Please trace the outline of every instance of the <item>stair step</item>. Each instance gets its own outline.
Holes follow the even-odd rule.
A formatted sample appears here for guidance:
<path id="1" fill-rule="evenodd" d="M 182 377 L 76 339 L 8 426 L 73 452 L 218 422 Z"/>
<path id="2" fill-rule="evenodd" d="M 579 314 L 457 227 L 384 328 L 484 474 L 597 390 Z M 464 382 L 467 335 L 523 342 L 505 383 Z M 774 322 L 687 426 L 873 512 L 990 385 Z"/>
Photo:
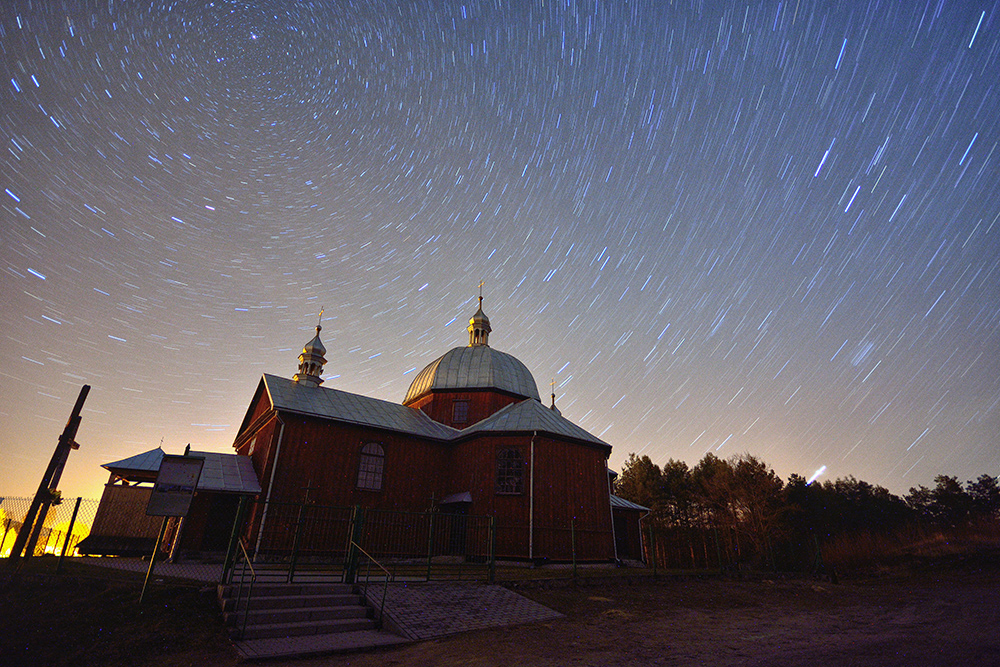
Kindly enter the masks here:
<path id="1" fill-rule="evenodd" d="M 262 582 L 258 581 L 253 586 L 253 593 L 254 597 L 327 594 L 346 594 L 352 591 L 352 585 L 341 583 L 302 583 Z M 235 597 L 240 591 L 240 587 L 238 583 L 221 586 L 221 593 L 223 597 Z M 250 586 L 248 582 L 242 586 L 242 595 L 245 596 Z"/>
<path id="2" fill-rule="evenodd" d="M 258 660 L 280 658 L 298 658 L 335 653 L 351 652 L 368 649 L 391 646 L 407 643 L 408 640 L 382 630 L 361 630 L 349 632 L 329 634 L 319 634 L 310 636 L 308 640 L 289 641 L 281 639 L 253 639 L 236 641 L 237 650 L 242 660 Z"/>
<path id="3" fill-rule="evenodd" d="M 302 622 L 247 625 L 242 638 L 243 640 L 299 636 L 330 634 L 374 629 L 375 625 L 374 620 L 367 618 L 353 618 L 349 619 L 334 619 L 323 621 L 308 621 Z"/>
<path id="4" fill-rule="evenodd" d="M 363 604 L 363 597 L 357 594 L 333 594 L 270 596 L 258 596 L 255 589 L 250 605 L 252 610 L 328 607 L 351 606 Z M 237 611 L 237 600 L 226 596 L 220 602 L 224 611 Z M 238 610 L 247 608 L 247 599 L 245 595 L 238 600 Z"/>
<path id="5" fill-rule="evenodd" d="M 251 610 L 247 618 L 247 625 L 254 625 L 303 622 L 311 621 L 315 622 L 339 619 L 368 618 L 368 608 L 361 605 L 355 606 L 319 607 L 304 608 Z M 242 624 L 243 612 L 224 612 L 224 618 L 227 625 L 232 626 Z"/>

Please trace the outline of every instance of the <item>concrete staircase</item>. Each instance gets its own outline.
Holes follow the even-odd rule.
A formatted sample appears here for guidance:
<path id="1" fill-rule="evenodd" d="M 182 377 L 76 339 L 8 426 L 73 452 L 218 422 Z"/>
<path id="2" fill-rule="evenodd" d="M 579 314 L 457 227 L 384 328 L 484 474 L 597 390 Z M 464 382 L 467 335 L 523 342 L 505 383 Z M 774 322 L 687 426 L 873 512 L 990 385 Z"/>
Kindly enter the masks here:
<path id="1" fill-rule="evenodd" d="M 319 583 L 299 584 L 257 582 L 253 588 L 247 612 L 247 585 L 243 587 L 242 596 L 237 605 L 238 585 L 219 586 L 219 598 L 225 622 L 234 638 L 245 641 L 260 639 L 298 637 L 374 630 L 376 625 L 373 615 L 362 596 L 354 593 L 350 585 L 337 583 Z"/>

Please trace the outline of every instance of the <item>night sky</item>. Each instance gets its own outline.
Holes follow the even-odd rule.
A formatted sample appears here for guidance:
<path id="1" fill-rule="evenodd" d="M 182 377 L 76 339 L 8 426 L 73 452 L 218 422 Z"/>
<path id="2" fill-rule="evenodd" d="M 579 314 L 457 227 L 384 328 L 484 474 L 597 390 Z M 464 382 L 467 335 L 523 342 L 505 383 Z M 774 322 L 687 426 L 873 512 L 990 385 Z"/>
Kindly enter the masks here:
<path id="1" fill-rule="evenodd" d="M 4 0 L 0 9 L 0 188 L 0 495 L 33 494 L 82 384 L 93 385 L 61 488 L 66 496 L 98 497 L 107 474 L 98 465 L 154 448 L 228 451 L 262 372 L 290 377 L 322 307 L 327 386 L 400 402 L 417 371 L 452 347 L 466 344 L 481 280 L 493 347 L 517 356 L 531 369 L 547 404 L 551 379 L 563 414 L 614 446 L 609 466 L 618 470 L 630 452 L 695 464 L 704 455 L 757 454 L 783 476 L 856 477 L 901 493 L 942 473 L 965 479 L 1000 473 L 1000 9 L 996 2 L 637 2 L 120 2 Z"/>

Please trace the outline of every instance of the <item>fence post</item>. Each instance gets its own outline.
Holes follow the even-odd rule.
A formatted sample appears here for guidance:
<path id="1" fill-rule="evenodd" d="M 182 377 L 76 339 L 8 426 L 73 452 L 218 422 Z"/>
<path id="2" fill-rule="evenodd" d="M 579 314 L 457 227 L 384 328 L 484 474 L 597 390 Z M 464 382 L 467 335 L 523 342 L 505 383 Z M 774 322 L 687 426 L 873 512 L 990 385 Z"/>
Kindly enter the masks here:
<path id="1" fill-rule="evenodd" d="M 435 514 L 433 511 L 429 511 L 429 526 L 428 535 L 427 558 L 427 567 L 426 580 L 430 581 L 431 577 L 433 546 L 434 520 Z"/>
<path id="2" fill-rule="evenodd" d="M 575 519 L 571 519 L 571 547 L 572 553 L 573 575 L 574 580 L 577 576 L 577 566 L 575 544 Z"/>
<path id="3" fill-rule="evenodd" d="M 154 548 L 150 558 L 150 562 L 139 599 L 139 604 L 142 605 L 150 580 L 152 579 L 160 548 L 166 530 L 168 518 L 171 517 L 164 516 L 162 520 L 158 536 L 156 540 Z"/>
<path id="4" fill-rule="evenodd" d="M 489 518 L 489 583 L 495 583 L 496 568 L 495 547 L 495 517 L 491 515 Z"/>
<path id="5" fill-rule="evenodd" d="M 244 516 L 248 495 L 241 495 L 233 525 L 225 559 L 224 564 L 221 583 L 225 584 L 231 582 L 231 572 L 236 553 L 236 547 L 239 536 L 240 529 Z"/>
<path id="6" fill-rule="evenodd" d="M 30 528 L 29 536 L 23 552 L 24 558 L 34 557 L 38 549 L 37 543 L 40 537 L 45 522 L 48 518 L 48 513 L 51 508 L 50 501 L 44 500 L 40 507 L 35 522 Z M 50 535 L 51 529 L 46 536 L 47 541 Z M 43 544 L 41 552 L 44 553 L 45 544 Z"/>
<path id="7" fill-rule="evenodd" d="M 73 530 L 82 499 L 82 497 L 77 497 L 73 512 L 69 524 L 66 537 L 61 554 L 57 563 L 56 573 L 60 572 L 73 534 Z"/>
<path id="8" fill-rule="evenodd" d="M 653 527 L 651 523 L 648 527 L 649 541 L 649 556 L 653 566 L 653 575 L 655 576 L 657 573 L 656 544 L 654 539 Z"/>
<path id="9" fill-rule="evenodd" d="M 287 578 L 287 583 L 292 583 L 296 566 L 301 531 L 304 522 L 303 515 L 305 504 L 301 504 L 299 508 L 296 524 L 289 564 L 289 568 Z"/>
<path id="10" fill-rule="evenodd" d="M 813 533 L 814 543 L 816 555 L 814 560 L 813 573 L 817 574 L 821 572 L 825 572 L 825 566 L 822 555 L 822 552 L 819 544 L 818 537 L 814 531 Z"/>
<path id="11" fill-rule="evenodd" d="M 4 530 L 3 537 L 0 541 L 0 555 L 2 555 L 2 548 L 5 543 L 6 539 L 12 520 L 9 516 L 4 521 Z"/>
<path id="12" fill-rule="evenodd" d="M 345 566 L 344 582 L 352 585 L 355 581 L 357 562 L 357 540 L 360 539 L 362 527 L 364 519 L 364 515 L 360 505 L 355 505 L 352 514 L 351 538 L 348 546 L 347 559 Z"/>

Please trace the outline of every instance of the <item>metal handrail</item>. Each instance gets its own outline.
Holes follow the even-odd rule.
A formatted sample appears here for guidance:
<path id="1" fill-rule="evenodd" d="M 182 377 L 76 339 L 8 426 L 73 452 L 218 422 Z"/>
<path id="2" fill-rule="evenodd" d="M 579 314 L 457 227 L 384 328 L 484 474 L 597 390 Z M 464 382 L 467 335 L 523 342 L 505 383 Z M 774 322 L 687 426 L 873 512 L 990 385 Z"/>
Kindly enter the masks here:
<path id="1" fill-rule="evenodd" d="M 388 582 L 395 578 L 390 571 L 381 564 L 372 556 L 353 540 L 351 540 L 350 544 L 369 559 L 366 568 L 363 595 L 367 603 L 367 591 L 369 579 L 370 567 L 371 563 L 373 563 L 384 572 L 383 590 L 377 621 L 377 627 L 381 628 L 383 621 L 383 616 Z"/>
<path id="2" fill-rule="evenodd" d="M 250 609 L 250 603 L 252 596 L 252 589 L 257 577 L 256 573 L 246 549 L 242 538 L 240 538 L 238 543 L 243 557 L 242 569 L 240 577 L 240 582 L 235 603 L 235 610 L 238 615 L 243 586 L 246 577 L 245 575 L 247 567 L 249 567 L 251 574 L 250 582 L 248 588 L 247 601 L 243 616 L 242 626 L 240 632 L 240 638 L 245 637 L 245 631 Z"/>

